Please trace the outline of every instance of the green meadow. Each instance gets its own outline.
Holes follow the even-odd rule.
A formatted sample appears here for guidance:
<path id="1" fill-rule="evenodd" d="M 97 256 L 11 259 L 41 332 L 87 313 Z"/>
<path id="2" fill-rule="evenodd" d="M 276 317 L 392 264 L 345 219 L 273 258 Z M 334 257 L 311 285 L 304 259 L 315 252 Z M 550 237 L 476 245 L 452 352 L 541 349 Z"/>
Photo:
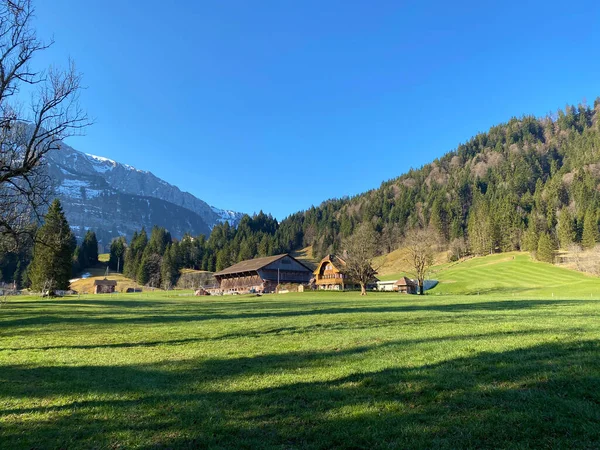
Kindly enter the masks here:
<path id="1" fill-rule="evenodd" d="M 532 261 L 519 253 L 477 258 L 437 268 L 440 284 L 423 297 L 376 292 L 362 298 L 357 293 L 313 292 L 263 296 L 193 297 L 174 292 L 72 297 L 58 299 L 12 298 L 0 310 L 0 448 L 276 448 L 600 448 L 600 284 L 596 278 Z"/>

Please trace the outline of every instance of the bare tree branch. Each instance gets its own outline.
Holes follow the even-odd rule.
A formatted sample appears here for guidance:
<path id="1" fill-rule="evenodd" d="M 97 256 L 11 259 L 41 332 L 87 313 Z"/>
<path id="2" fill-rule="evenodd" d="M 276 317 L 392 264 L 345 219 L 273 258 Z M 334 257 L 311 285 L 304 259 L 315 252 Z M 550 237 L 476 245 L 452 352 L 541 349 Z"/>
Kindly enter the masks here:
<path id="1" fill-rule="evenodd" d="M 46 49 L 53 44 L 40 41 L 31 25 L 34 12 L 31 0 L 0 0 L 0 236 L 16 236 L 29 232 L 31 223 L 38 220 L 51 192 L 51 183 L 44 169 L 45 156 L 48 152 L 59 149 L 61 141 L 69 136 L 80 135 L 91 122 L 87 115 L 79 106 L 79 92 L 81 88 L 81 74 L 77 72 L 74 63 L 70 60 L 67 69 L 61 70 L 51 66 L 46 72 L 37 72 L 31 68 L 31 62 L 37 53 Z M 28 108 L 23 108 L 16 98 L 24 85 L 35 86 L 31 103 Z"/>
<path id="2" fill-rule="evenodd" d="M 365 223 L 356 230 L 354 234 L 344 241 L 343 245 L 345 250 L 344 259 L 346 264 L 341 269 L 348 279 L 352 280 L 359 283 L 361 287 L 361 295 L 366 295 L 366 285 L 376 280 L 377 269 L 373 264 L 373 260 L 377 254 L 378 244 L 378 238 L 370 223 Z"/>
<path id="3" fill-rule="evenodd" d="M 429 270 L 434 263 L 435 254 L 438 250 L 441 238 L 437 232 L 431 227 L 427 228 L 415 228 L 410 230 L 406 233 L 404 245 L 407 250 L 407 261 L 412 268 L 412 274 L 418 280 L 419 292 L 423 296 L 424 288 L 424 280 Z"/>

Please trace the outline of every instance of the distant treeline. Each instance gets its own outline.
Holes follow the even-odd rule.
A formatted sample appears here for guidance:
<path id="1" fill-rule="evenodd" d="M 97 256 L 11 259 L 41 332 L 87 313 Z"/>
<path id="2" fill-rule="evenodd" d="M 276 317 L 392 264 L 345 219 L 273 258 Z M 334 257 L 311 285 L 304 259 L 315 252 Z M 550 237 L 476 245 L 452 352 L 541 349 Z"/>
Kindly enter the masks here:
<path id="1" fill-rule="evenodd" d="M 292 250 L 312 245 L 315 257 L 340 251 L 343 239 L 351 235 L 358 225 L 367 222 L 380 234 L 381 253 L 389 252 L 398 246 L 407 230 L 416 227 L 430 227 L 439 233 L 457 258 L 467 253 L 480 254 L 517 250 L 539 251 L 541 259 L 552 260 L 554 249 L 566 248 L 573 243 L 592 248 L 598 241 L 598 224 L 600 208 L 600 132 L 598 123 L 600 108 L 600 97 L 592 108 L 585 104 L 571 106 L 542 118 L 527 116 L 515 118 L 476 136 L 450 153 L 419 169 L 412 169 L 398 178 L 385 182 L 377 189 L 349 198 L 327 200 L 319 206 L 293 214 L 279 223 L 269 223 L 268 230 L 257 227 L 223 234 L 223 230 L 215 229 L 208 242 L 216 235 L 213 247 L 217 252 L 217 269 L 224 266 L 218 262 L 232 262 L 261 254 Z"/>
<path id="2" fill-rule="evenodd" d="M 242 260 L 296 250 L 312 245 L 315 258 L 340 251 L 343 239 L 353 234 L 358 225 L 369 222 L 380 235 L 380 252 L 385 253 L 397 248 L 407 230 L 417 227 L 429 227 L 437 232 L 456 258 L 469 253 L 478 255 L 515 250 L 535 251 L 540 259 L 551 261 L 555 250 L 574 243 L 589 248 L 595 246 L 599 239 L 600 185 L 600 132 L 599 127 L 600 99 L 596 99 L 593 109 L 584 104 L 569 106 L 553 115 L 540 118 L 525 116 L 491 128 L 487 133 L 481 133 L 451 152 L 420 169 L 413 169 L 400 177 L 383 183 L 380 188 L 352 197 L 325 201 L 319 206 L 293 214 L 280 223 L 265 213 L 244 217 L 236 229 L 225 223 L 214 227 L 210 236 L 185 237 L 177 244 L 166 238 L 162 246 L 152 245 L 145 251 L 146 232 L 136 234 L 126 253 L 126 274 L 146 282 L 146 263 L 156 270 L 161 252 L 170 246 L 176 267 L 216 271 Z"/>
<path id="3" fill-rule="evenodd" d="M 112 270 L 117 270 L 120 266 L 124 275 L 136 280 L 139 284 L 146 285 L 167 287 L 175 285 L 181 269 L 190 269 L 214 272 L 225 268 L 242 260 L 290 251 L 294 248 L 288 244 L 284 246 L 279 238 L 281 227 L 274 218 L 261 212 L 253 216 L 244 216 L 236 228 L 225 222 L 214 227 L 208 239 L 204 235 L 196 236 L 184 235 L 181 240 L 174 240 L 166 229 L 154 226 L 149 237 L 145 229 L 135 233 L 128 244 L 124 238 L 117 238 L 111 243 L 109 265 Z"/>
<path id="4" fill-rule="evenodd" d="M 585 104 L 571 106 L 542 118 L 527 116 L 516 118 L 477 135 L 451 152 L 419 169 L 412 169 L 400 177 L 385 182 L 378 188 L 357 196 L 325 201 L 321 205 L 293 214 L 280 222 L 264 213 L 243 217 L 236 229 L 226 222 L 215 226 L 209 236 L 185 236 L 178 242 L 164 229 L 154 227 L 149 237 L 144 229 L 136 233 L 128 244 L 122 237 L 112 242 L 110 265 L 113 270 L 120 270 L 141 284 L 174 285 L 181 268 L 217 271 L 242 260 L 292 251 L 311 245 L 316 258 L 342 250 L 342 240 L 352 235 L 359 224 L 368 223 L 380 234 L 380 252 L 385 253 L 397 248 L 407 230 L 417 227 L 429 227 L 437 232 L 456 258 L 468 253 L 477 255 L 514 250 L 535 251 L 540 259 L 551 261 L 555 250 L 575 244 L 588 248 L 595 246 L 599 239 L 600 187 L 600 97 L 592 108 Z M 28 251 L 21 249 L 18 254 L 3 254 L 0 263 L 3 280 L 9 281 L 25 267 Z"/>
<path id="5" fill-rule="evenodd" d="M 358 224 L 369 222 L 381 235 L 382 251 L 386 252 L 396 247 L 406 231 L 414 227 L 433 227 L 457 254 L 469 252 L 477 255 L 514 250 L 537 251 L 540 246 L 545 249 L 567 248 L 572 242 L 591 248 L 598 242 L 598 223 L 600 208 L 600 132 L 598 123 L 600 108 L 600 98 L 595 101 L 593 109 L 584 104 L 568 107 L 544 118 L 525 116 L 491 128 L 487 133 L 481 133 L 451 152 L 418 170 L 411 170 L 401 177 L 382 183 L 380 188 L 354 197 L 327 201 L 318 207 L 294 214 L 282 222 L 280 229 L 294 241 L 294 247 L 311 245 L 316 256 L 338 251 L 343 238 L 352 234 Z"/>

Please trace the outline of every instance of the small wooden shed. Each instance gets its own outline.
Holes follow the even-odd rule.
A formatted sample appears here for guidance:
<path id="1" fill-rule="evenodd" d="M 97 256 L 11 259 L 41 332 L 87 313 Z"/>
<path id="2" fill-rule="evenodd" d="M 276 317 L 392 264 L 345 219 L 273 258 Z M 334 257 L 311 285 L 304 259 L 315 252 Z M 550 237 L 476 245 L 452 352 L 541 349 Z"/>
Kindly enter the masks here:
<path id="1" fill-rule="evenodd" d="M 106 277 L 102 280 L 94 280 L 94 293 L 97 294 L 110 293 L 114 293 L 117 285 L 117 280 L 108 280 Z"/>
<path id="2" fill-rule="evenodd" d="M 417 283 L 410 279 L 406 277 L 401 277 L 394 285 L 394 291 L 401 292 L 399 293 L 416 294 L 417 292 Z"/>

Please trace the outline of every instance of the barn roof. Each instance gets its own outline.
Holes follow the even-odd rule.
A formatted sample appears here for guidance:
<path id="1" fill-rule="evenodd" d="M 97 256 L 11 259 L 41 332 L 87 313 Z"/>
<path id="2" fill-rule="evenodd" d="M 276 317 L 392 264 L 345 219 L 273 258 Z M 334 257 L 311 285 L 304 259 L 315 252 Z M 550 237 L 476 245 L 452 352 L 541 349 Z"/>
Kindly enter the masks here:
<path id="1" fill-rule="evenodd" d="M 395 285 L 398 286 L 412 286 L 416 285 L 416 283 L 410 279 L 406 277 L 403 277 L 396 281 Z"/>
<path id="2" fill-rule="evenodd" d="M 337 256 L 337 255 L 330 254 L 326 256 L 319 262 L 319 263 L 317 267 L 313 272 L 315 275 L 319 274 L 322 265 L 325 263 L 329 262 L 333 264 L 335 270 L 340 271 L 340 269 L 344 267 L 346 263 L 343 259 Z"/>
<path id="3" fill-rule="evenodd" d="M 117 285 L 117 281 L 115 280 L 109 280 L 105 278 L 102 280 L 94 280 L 94 286 L 115 286 Z"/>
<path id="4" fill-rule="evenodd" d="M 290 257 L 292 259 L 304 267 L 310 272 L 313 271 L 305 265 L 288 254 L 281 254 L 279 255 L 271 256 L 267 257 L 257 258 L 250 260 L 243 261 L 214 274 L 216 276 L 236 273 L 256 271 L 286 256 Z"/>

